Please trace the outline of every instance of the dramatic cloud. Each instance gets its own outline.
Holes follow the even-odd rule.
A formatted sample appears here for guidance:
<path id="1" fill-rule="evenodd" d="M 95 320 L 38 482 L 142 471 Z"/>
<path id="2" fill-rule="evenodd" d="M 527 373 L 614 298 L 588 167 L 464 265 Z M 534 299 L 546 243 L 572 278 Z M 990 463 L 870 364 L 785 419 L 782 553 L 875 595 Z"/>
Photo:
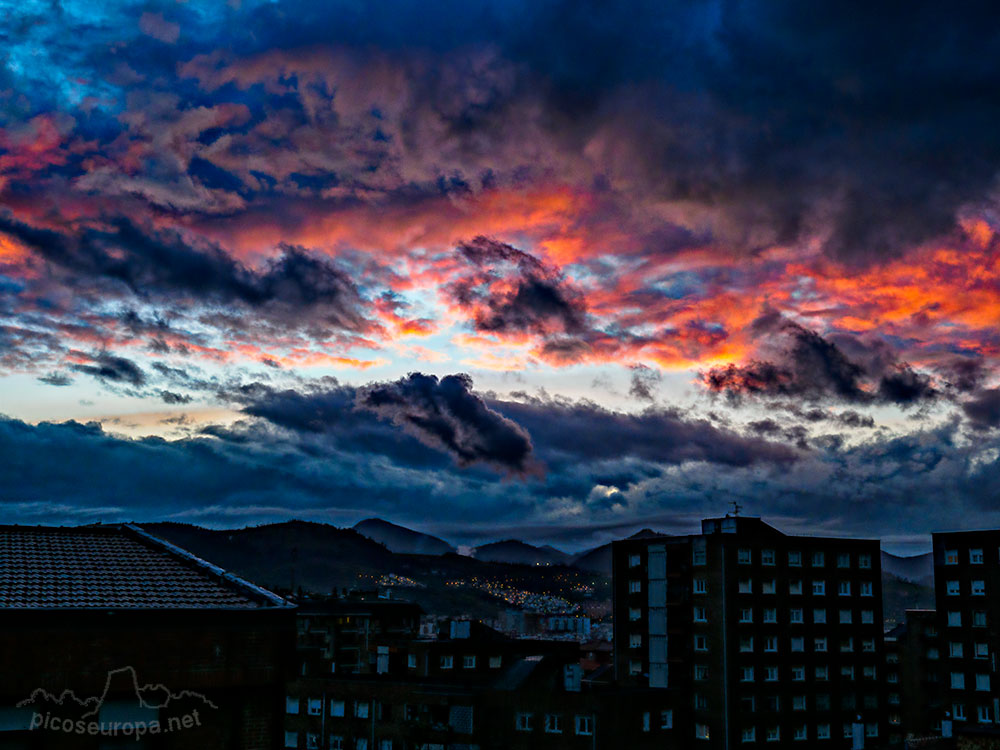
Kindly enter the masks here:
<path id="1" fill-rule="evenodd" d="M 80 354 L 80 356 L 91 364 L 78 364 L 71 366 L 75 371 L 91 375 L 102 380 L 122 383 L 134 386 L 143 386 L 146 381 L 146 375 L 140 367 L 128 359 L 103 352 L 93 356 Z"/>
<path id="2" fill-rule="evenodd" d="M 986 430 L 1000 426 L 1000 387 L 981 391 L 962 405 L 963 410 L 973 427 L 979 430 Z"/>

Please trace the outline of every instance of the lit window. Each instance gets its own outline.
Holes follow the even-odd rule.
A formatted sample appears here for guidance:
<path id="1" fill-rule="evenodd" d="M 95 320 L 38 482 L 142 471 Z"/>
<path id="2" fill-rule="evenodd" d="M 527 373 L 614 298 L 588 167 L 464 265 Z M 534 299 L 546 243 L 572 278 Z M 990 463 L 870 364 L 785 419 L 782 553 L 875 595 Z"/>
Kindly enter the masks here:
<path id="1" fill-rule="evenodd" d="M 286 714 L 298 714 L 300 709 L 299 703 L 299 699 L 297 697 L 287 696 L 286 699 Z"/>
<path id="2" fill-rule="evenodd" d="M 985 586 L 985 582 L 982 580 L 973 580 L 971 584 L 971 595 L 976 596 L 985 596 L 986 592 Z"/>
<path id="3" fill-rule="evenodd" d="M 788 565 L 792 567 L 797 567 L 801 566 L 802 562 L 801 551 L 789 551 L 788 556 Z"/>
<path id="4" fill-rule="evenodd" d="M 316 716 L 320 716 L 322 713 L 322 699 L 318 698 L 309 698 L 307 701 L 307 711 L 309 715 Z"/>
<path id="5" fill-rule="evenodd" d="M 738 564 L 751 564 L 752 560 L 752 553 L 751 549 L 747 548 L 738 548 Z"/>
<path id="6" fill-rule="evenodd" d="M 958 596 L 960 593 L 960 582 L 957 580 L 950 580 L 946 582 L 946 594 L 949 596 Z"/>
<path id="7" fill-rule="evenodd" d="M 545 717 L 544 731 L 547 733 L 558 734 L 562 732 L 561 723 L 561 714 L 546 714 Z"/>
<path id="8" fill-rule="evenodd" d="M 407 655 L 407 666 L 409 669 L 413 669 L 417 668 L 417 655 L 412 653 Z"/>
<path id="9" fill-rule="evenodd" d="M 789 619 L 791 623 L 795 624 L 799 624 L 803 623 L 803 610 L 797 608 L 789 610 Z"/>
<path id="10" fill-rule="evenodd" d="M 298 748 L 298 733 L 293 731 L 284 731 L 284 748 Z"/>
<path id="11" fill-rule="evenodd" d="M 364 702 L 359 701 L 355 703 L 355 710 L 354 715 L 358 718 L 367 718 L 369 715 L 369 702 Z"/>
<path id="12" fill-rule="evenodd" d="M 983 548 L 973 548 L 969 550 L 969 558 L 971 564 L 982 564 L 984 560 Z"/>
<path id="13" fill-rule="evenodd" d="M 945 565 L 957 565 L 959 560 L 958 551 L 953 549 L 951 550 L 945 550 L 944 557 Z"/>
<path id="14" fill-rule="evenodd" d="M 672 710 L 665 710 L 660 712 L 660 717 L 661 721 L 660 728 L 663 729 L 671 729 L 673 726 L 673 714 Z"/>
<path id="15" fill-rule="evenodd" d="M 518 731 L 527 732 L 532 730 L 531 722 L 532 718 L 532 713 L 518 713 L 516 717 L 516 730 Z"/>
<path id="16" fill-rule="evenodd" d="M 345 702 L 341 700 L 335 700 L 330 702 L 330 717 L 345 717 Z"/>
<path id="17" fill-rule="evenodd" d="M 771 549 L 765 549 L 761 551 L 761 564 L 767 566 L 771 566 L 775 565 L 775 550 Z"/>
<path id="18" fill-rule="evenodd" d="M 695 723 L 695 735 L 697 739 L 701 739 L 706 740 L 710 739 L 710 733 L 709 726 L 705 724 Z"/>

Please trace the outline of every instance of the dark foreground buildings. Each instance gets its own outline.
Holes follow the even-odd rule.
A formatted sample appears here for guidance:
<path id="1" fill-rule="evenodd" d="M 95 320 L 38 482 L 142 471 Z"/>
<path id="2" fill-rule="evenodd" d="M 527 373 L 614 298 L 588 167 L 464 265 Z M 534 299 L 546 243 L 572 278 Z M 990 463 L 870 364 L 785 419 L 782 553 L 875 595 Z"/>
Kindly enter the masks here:
<path id="1" fill-rule="evenodd" d="M 131 527 L 42 528 L 0 526 L 0 749 L 206 748 L 261 750 L 276 747 L 282 732 L 282 697 L 294 640 L 294 610 L 285 601 Z"/>

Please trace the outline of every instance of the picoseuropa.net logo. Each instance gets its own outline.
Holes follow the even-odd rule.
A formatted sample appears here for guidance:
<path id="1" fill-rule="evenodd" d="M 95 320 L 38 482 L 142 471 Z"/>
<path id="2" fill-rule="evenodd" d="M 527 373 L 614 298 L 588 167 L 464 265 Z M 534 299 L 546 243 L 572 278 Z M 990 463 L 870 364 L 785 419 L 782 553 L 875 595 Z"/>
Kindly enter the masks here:
<path id="1" fill-rule="evenodd" d="M 128 666 L 109 671 L 102 695 L 80 699 L 71 689 L 56 695 L 42 688 L 35 689 L 30 697 L 18 703 L 18 708 L 31 710 L 31 716 L 28 728 L 33 731 L 44 731 L 80 735 L 142 738 L 146 736 L 191 729 L 202 726 L 205 712 L 218 709 L 216 705 L 203 694 L 187 690 L 173 692 L 162 684 L 147 684 L 140 686 L 136 671 L 132 666 Z"/>

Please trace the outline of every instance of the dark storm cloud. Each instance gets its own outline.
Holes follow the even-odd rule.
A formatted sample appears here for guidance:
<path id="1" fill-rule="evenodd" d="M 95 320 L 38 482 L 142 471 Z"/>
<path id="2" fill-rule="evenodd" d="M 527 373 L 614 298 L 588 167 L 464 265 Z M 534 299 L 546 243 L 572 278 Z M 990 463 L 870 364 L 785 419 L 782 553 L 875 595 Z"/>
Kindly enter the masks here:
<path id="1" fill-rule="evenodd" d="M 37 378 L 39 381 L 47 385 L 61 387 L 70 385 L 73 382 L 71 378 L 63 373 L 50 373 L 48 374 Z"/>
<path id="2" fill-rule="evenodd" d="M 110 381 L 139 387 L 146 383 L 146 376 L 143 370 L 134 362 L 126 358 L 102 352 L 88 358 L 92 364 L 75 364 L 70 367 L 75 371 L 93 376 L 103 381 Z"/>
<path id="3" fill-rule="evenodd" d="M 976 429 L 981 430 L 991 429 L 1000 426 L 1000 387 L 990 389 L 984 389 L 962 404 L 962 408 L 971 425 Z"/>
<path id="4" fill-rule="evenodd" d="M 182 394 L 166 390 L 161 390 L 159 396 L 164 403 L 173 405 L 180 404 L 185 404 L 189 403 L 193 400 L 191 396 L 186 394 Z"/>
<path id="5" fill-rule="evenodd" d="M 581 294 L 573 291 L 558 270 L 547 266 L 533 256 L 509 245 L 484 237 L 478 237 L 470 242 L 459 245 L 458 253 L 475 267 L 476 271 L 449 285 L 448 292 L 457 305 L 472 313 L 475 329 L 486 332 L 535 332 L 543 335 L 552 331 L 568 333 L 580 332 L 584 328 L 585 308 Z"/>
<path id="6" fill-rule="evenodd" d="M 196 248 L 175 231 L 144 229 L 124 217 L 110 221 L 106 228 L 83 227 L 64 232 L 30 226 L 7 215 L 0 215 L 0 231 L 32 247 L 42 258 L 73 274 L 78 284 L 83 279 L 118 282 L 140 297 L 192 298 L 202 302 L 231 303 L 249 307 L 262 317 L 290 327 L 359 331 L 370 327 L 362 312 L 363 301 L 349 276 L 326 259 L 294 246 L 283 246 L 281 254 L 257 270 L 246 267 L 215 244 L 203 243 Z"/>
<path id="7" fill-rule="evenodd" d="M 824 399 L 860 403 L 890 403 L 905 407 L 920 402 L 931 401 L 940 395 L 929 375 L 915 371 L 909 364 L 897 362 L 889 349 L 879 344 L 869 345 L 844 334 L 828 338 L 783 317 L 773 310 L 767 310 L 749 326 L 751 332 L 769 358 L 753 360 L 743 365 L 732 364 L 713 368 L 702 374 L 702 380 L 711 391 L 726 394 L 737 399 L 743 396 L 795 397 L 813 401 Z"/>
<path id="8" fill-rule="evenodd" d="M 521 426 L 490 408 L 481 397 L 472 392 L 472 379 L 466 375 L 448 375 L 438 380 L 437 376 L 413 373 L 395 382 L 368 385 L 358 390 L 356 402 L 358 406 L 396 424 L 429 446 L 443 450 L 450 454 L 462 465 L 482 462 L 494 465 L 510 472 L 522 474 L 534 470 L 531 437 Z"/>

